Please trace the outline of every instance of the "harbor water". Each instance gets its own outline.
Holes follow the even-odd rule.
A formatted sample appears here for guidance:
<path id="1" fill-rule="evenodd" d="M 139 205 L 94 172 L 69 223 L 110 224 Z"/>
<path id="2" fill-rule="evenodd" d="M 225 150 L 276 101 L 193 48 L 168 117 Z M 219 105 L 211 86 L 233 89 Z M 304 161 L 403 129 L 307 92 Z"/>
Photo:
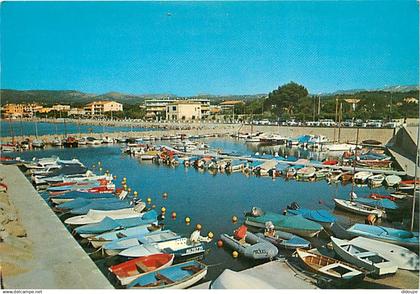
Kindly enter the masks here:
<path id="1" fill-rule="evenodd" d="M 152 200 L 151 205 L 156 205 L 156 210 L 166 207 L 165 227 L 186 236 L 190 235 L 197 223 L 202 225 L 202 236 L 212 231 L 215 237 L 211 243 L 206 244 L 207 250 L 203 261 L 210 266 L 205 280 L 211 280 L 217 277 L 224 269 L 241 270 L 254 266 L 257 262 L 242 257 L 234 259 L 229 248 L 217 248 L 216 243 L 222 233 L 231 233 L 244 221 L 244 212 L 248 211 L 254 206 L 260 207 L 264 210 L 280 213 L 292 202 L 297 202 L 302 207 L 313 209 L 326 209 L 334 213 L 338 218 L 340 223 L 347 225 L 356 222 L 364 222 L 364 218 L 334 209 L 333 197 L 347 199 L 351 189 L 351 185 L 334 184 L 330 185 L 324 180 L 315 182 L 301 182 L 279 178 L 247 176 L 241 173 L 222 173 L 212 174 L 207 171 L 202 172 L 192 167 L 185 167 L 181 165 L 177 167 L 160 166 L 148 161 L 143 161 L 122 153 L 120 145 L 86 147 L 65 149 L 61 148 L 54 148 L 17 153 L 10 153 L 10 156 L 19 156 L 23 159 L 30 160 L 34 157 L 49 157 L 55 155 L 63 159 L 77 158 L 97 174 L 108 170 L 117 177 L 115 184 L 120 187 L 123 177 L 127 177 L 127 186 L 138 193 L 140 198 L 145 201 L 149 196 Z M 295 148 L 287 148 L 275 146 L 263 146 L 256 144 L 249 144 L 230 138 L 208 138 L 203 141 L 213 148 L 244 154 L 279 152 L 278 154 L 318 160 L 325 159 L 326 154 Z M 91 255 L 96 264 L 115 285 L 115 280 L 107 270 L 109 266 L 125 260 L 119 257 L 102 257 L 100 251 Z M 355 191 L 358 196 L 366 196 L 373 192 L 378 193 L 385 193 L 387 189 L 383 187 L 372 189 L 366 186 L 360 187 L 355 186 Z M 401 227 L 406 220 L 398 220 L 392 224 L 382 220 L 382 224 Z M 83 246 L 90 254 L 94 251 L 85 244 Z M 238 216 L 238 223 L 232 223 L 232 216 Z M 185 221 L 186 216 L 192 220 L 188 226 Z M 176 219 L 171 218 L 172 211 L 177 213 Z M 161 196 L 164 192 L 168 193 L 167 200 Z M 100 163 L 102 170 L 98 169 Z"/>
<path id="2" fill-rule="evenodd" d="M 63 136 L 66 134 L 76 134 L 80 133 L 84 134 L 91 133 L 100 133 L 123 132 L 131 132 L 129 131 L 137 132 L 155 130 L 150 128 L 131 127 L 90 125 L 59 122 L 55 123 L 43 122 L 13 121 L 1 120 L 0 125 L 0 137 L 22 137 L 32 135 L 36 135 L 37 130 L 39 136 L 46 135 L 51 135 L 55 134 L 59 136 Z"/>

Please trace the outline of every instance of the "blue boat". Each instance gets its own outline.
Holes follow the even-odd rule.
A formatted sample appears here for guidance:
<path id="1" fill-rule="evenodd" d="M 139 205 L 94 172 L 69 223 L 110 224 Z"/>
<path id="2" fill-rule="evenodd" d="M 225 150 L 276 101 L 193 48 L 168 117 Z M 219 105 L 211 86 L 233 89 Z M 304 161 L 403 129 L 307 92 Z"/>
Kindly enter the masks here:
<path id="1" fill-rule="evenodd" d="M 181 238 L 181 236 L 169 230 L 165 230 L 163 231 L 156 231 L 140 235 L 133 236 L 121 238 L 108 243 L 103 245 L 102 249 L 103 248 L 107 255 L 112 256 L 116 255 L 120 252 L 126 249 L 143 244 L 152 244 Z"/>
<path id="2" fill-rule="evenodd" d="M 265 228 L 267 222 L 271 221 L 273 224 L 276 230 L 284 231 L 304 237 L 314 237 L 323 229 L 321 225 L 315 222 L 306 219 L 300 215 L 285 215 L 269 212 L 263 212 L 259 209 L 260 213 L 255 214 L 255 213 L 250 216 L 246 216 L 245 224 L 256 227 L 261 228 Z M 258 210 L 256 207 L 253 211 Z"/>
<path id="3" fill-rule="evenodd" d="M 89 199 L 81 198 L 77 198 L 70 201 L 60 204 L 55 207 L 56 209 L 65 211 L 66 210 L 76 209 L 85 206 L 94 202 L 101 202 L 120 201 L 116 198 L 103 198 Z"/>
<path id="4" fill-rule="evenodd" d="M 157 212 L 154 210 L 150 210 L 142 215 L 141 217 L 135 217 L 115 220 L 109 217 L 105 217 L 102 221 L 98 223 L 85 225 L 75 228 L 75 232 L 84 238 L 114 230 L 125 229 L 150 224 L 156 222 L 157 216 Z"/>
<path id="5" fill-rule="evenodd" d="M 256 235 L 268 241 L 278 247 L 291 250 L 295 250 L 297 248 L 309 248 L 311 247 L 311 243 L 305 239 L 302 238 L 296 235 L 290 233 L 277 230 L 274 235 L 275 236 L 267 236 L 262 233 L 257 233 Z"/>
<path id="6" fill-rule="evenodd" d="M 309 220 L 314 221 L 320 223 L 323 227 L 328 229 L 331 228 L 332 224 L 336 222 L 336 217 L 329 212 L 330 211 L 319 209 L 321 210 L 314 210 L 303 208 L 298 208 L 296 209 L 287 209 L 287 213 L 289 214 L 296 215 L 300 215 Z"/>
<path id="7" fill-rule="evenodd" d="M 394 210 L 399 208 L 397 204 L 394 202 L 388 199 L 381 199 L 361 198 L 357 198 L 353 201 L 366 205 L 377 208 L 381 208 Z"/>
<path id="8" fill-rule="evenodd" d="M 160 230 L 160 227 L 156 227 L 156 222 L 152 222 L 154 223 L 150 224 L 141 225 L 124 229 L 117 230 L 90 237 L 88 239 L 94 248 L 98 248 L 111 241 L 123 238 L 132 236 L 136 236 L 148 233 L 154 231 Z"/>
<path id="9" fill-rule="evenodd" d="M 294 156 L 287 156 L 285 159 L 285 161 L 292 162 L 294 162 L 298 160 L 298 158 Z"/>
<path id="10" fill-rule="evenodd" d="M 377 226 L 362 224 L 355 224 L 346 230 L 352 237 L 361 236 L 386 242 L 410 248 L 418 249 L 419 245 L 419 232 L 414 232 L 386 227 L 381 226 Z"/>
<path id="11" fill-rule="evenodd" d="M 83 215 L 88 213 L 90 209 L 98 210 L 102 210 L 106 211 L 111 210 L 115 210 L 133 207 L 135 205 L 129 201 L 122 200 L 116 199 L 104 199 L 102 200 L 92 201 L 92 202 L 84 206 L 70 210 L 70 213 L 74 215 Z"/>
<path id="12" fill-rule="evenodd" d="M 128 288 L 155 289 L 184 289 L 193 285 L 206 276 L 207 272 L 207 266 L 199 261 L 193 260 L 178 264 L 156 271 L 147 273 L 136 279 L 126 286 Z"/>

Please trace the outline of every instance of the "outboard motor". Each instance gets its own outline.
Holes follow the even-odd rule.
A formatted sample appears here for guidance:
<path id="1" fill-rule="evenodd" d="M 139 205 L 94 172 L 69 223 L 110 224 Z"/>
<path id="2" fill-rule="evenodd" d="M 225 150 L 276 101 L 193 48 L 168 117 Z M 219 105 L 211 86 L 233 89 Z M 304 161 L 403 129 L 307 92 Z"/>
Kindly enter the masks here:
<path id="1" fill-rule="evenodd" d="M 287 206 L 287 209 L 296 210 L 300 208 L 299 204 L 296 202 L 292 202 L 291 204 Z"/>

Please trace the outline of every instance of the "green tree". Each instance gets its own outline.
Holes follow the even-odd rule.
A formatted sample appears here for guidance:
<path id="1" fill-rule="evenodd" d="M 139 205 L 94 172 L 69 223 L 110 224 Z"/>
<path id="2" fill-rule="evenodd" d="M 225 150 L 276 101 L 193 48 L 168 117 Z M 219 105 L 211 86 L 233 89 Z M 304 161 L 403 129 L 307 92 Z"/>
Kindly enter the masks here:
<path id="1" fill-rule="evenodd" d="M 304 98 L 308 98 L 308 91 L 305 87 L 294 82 L 291 82 L 281 86 L 269 93 L 268 98 L 264 102 L 264 109 L 272 109 L 279 116 L 292 116 L 296 111 L 299 112 L 299 106 L 307 107 L 307 102 Z"/>

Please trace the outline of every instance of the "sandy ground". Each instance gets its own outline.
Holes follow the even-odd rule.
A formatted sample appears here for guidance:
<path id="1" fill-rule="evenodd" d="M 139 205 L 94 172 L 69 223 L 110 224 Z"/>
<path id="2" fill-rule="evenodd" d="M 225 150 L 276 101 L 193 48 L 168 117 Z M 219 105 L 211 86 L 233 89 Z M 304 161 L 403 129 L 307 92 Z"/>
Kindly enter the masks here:
<path id="1" fill-rule="evenodd" d="M 25 261 L 32 258 L 31 242 L 27 237 L 26 231 L 20 222 L 18 213 L 12 204 L 10 203 L 7 191 L 1 191 L 0 194 L 0 263 L 3 276 L 7 281 L 7 276 L 11 276 L 26 272 L 28 270 L 25 266 Z"/>

